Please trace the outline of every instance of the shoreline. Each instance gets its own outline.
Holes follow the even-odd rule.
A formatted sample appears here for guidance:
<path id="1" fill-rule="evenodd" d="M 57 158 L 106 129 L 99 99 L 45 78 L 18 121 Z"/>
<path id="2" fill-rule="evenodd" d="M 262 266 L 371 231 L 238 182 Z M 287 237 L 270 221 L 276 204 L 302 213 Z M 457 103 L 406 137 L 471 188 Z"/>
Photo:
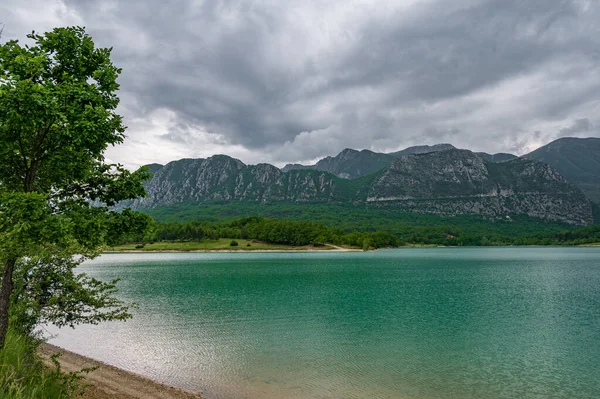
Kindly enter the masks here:
<path id="1" fill-rule="evenodd" d="M 137 399 L 206 399 L 200 393 L 190 392 L 185 390 L 160 383 L 149 378 L 105 363 L 67 350 L 51 344 L 44 343 L 39 347 L 39 352 L 45 363 L 52 367 L 50 357 L 57 353 L 62 354 L 58 359 L 63 372 L 76 372 L 82 369 L 98 367 L 97 369 L 83 375 L 85 388 L 83 398 L 94 399 L 112 399 L 116 398 Z"/>
<path id="2" fill-rule="evenodd" d="M 315 252 L 364 252 L 363 250 L 355 249 L 343 249 L 339 250 L 335 249 L 325 250 L 312 250 L 308 249 L 290 250 L 279 250 L 275 249 L 271 250 L 172 250 L 131 250 L 109 251 L 102 251 L 101 254 L 130 253 L 292 253 Z"/>
<path id="3" fill-rule="evenodd" d="M 202 249 L 173 249 L 151 250 L 134 249 L 128 250 L 109 250 L 101 251 L 101 254 L 136 253 L 293 253 L 340 252 L 375 252 L 380 249 L 371 249 L 367 251 L 356 248 L 351 248 L 335 247 L 327 249 L 304 248 L 294 249 L 259 249 L 253 250 L 241 249 L 237 250 L 231 249 L 210 249 L 206 250 Z M 486 246 L 447 246 L 430 244 L 420 245 L 406 245 L 394 248 L 379 248 L 382 249 L 406 249 L 425 248 L 429 249 L 434 248 L 492 248 L 515 247 L 563 247 L 567 248 L 596 247 L 600 247 L 600 243 L 595 243 L 591 244 L 565 245 L 496 245 Z"/>
<path id="4" fill-rule="evenodd" d="M 310 252 L 363 252 L 363 250 L 358 248 L 348 248 L 327 244 L 327 247 L 320 248 L 314 247 L 300 247 L 296 249 L 217 249 L 148 249 L 150 250 L 138 249 L 110 250 L 101 251 L 102 254 L 107 253 L 184 253 L 188 252 L 193 253 L 217 253 L 221 252 L 226 253 L 287 253 Z"/>

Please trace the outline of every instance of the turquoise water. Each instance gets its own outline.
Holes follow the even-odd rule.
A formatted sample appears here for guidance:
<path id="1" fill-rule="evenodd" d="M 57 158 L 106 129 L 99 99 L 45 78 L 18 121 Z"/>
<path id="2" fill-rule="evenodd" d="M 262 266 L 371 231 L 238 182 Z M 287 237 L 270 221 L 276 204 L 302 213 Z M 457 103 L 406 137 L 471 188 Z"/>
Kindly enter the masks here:
<path id="1" fill-rule="evenodd" d="M 139 303 L 133 319 L 125 323 L 112 323 L 61 330 L 52 343 L 175 386 L 202 392 L 208 398 L 544 398 L 600 398 L 600 248 L 487 248 L 433 249 L 402 249 L 363 253 L 262 253 L 108 254 L 84 265 L 81 270 L 100 279 L 122 278 L 120 297 Z"/>

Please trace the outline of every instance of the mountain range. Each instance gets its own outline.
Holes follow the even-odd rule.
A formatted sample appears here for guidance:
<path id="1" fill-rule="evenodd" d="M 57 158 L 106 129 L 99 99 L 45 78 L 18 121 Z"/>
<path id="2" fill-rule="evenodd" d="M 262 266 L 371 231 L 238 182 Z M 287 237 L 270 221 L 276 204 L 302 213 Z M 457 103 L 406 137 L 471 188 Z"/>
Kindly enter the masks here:
<path id="1" fill-rule="evenodd" d="M 437 144 L 431 146 L 427 145 L 410 147 L 403 150 L 391 153 L 380 153 L 367 150 L 360 151 L 347 148 L 334 157 L 329 156 L 320 160 L 315 165 L 288 164 L 283 167 L 281 171 L 286 172 L 291 170 L 306 169 L 320 170 L 329 172 L 341 178 L 352 179 L 372 173 L 382 169 L 389 165 L 393 160 L 402 156 L 428 153 L 456 149 L 450 144 Z"/>
<path id="2" fill-rule="evenodd" d="M 489 154 L 457 149 L 449 144 L 412 147 L 393 153 L 379 153 L 367 150 L 346 149 L 334 157 L 327 157 L 312 165 L 287 165 L 281 169 L 269 164 L 247 165 L 236 159 L 220 154 L 206 159 L 181 159 L 162 166 L 157 164 L 147 165 L 155 175 L 146 183 L 148 197 L 122 204 L 137 209 L 167 207 L 182 203 L 193 204 L 245 201 L 256 203 L 348 204 L 358 207 L 377 207 L 405 213 L 427 213 L 445 216 L 470 215 L 507 219 L 516 214 L 577 225 L 588 225 L 594 222 L 592 203 L 584 192 L 592 198 L 600 184 L 596 177 L 600 174 L 599 153 L 595 146 L 600 139 L 560 139 L 522 157 L 506 154 Z M 591 149 L 584 158 L 580 155 L 584 148 Z M 573 161 L 574 156 L 587 162 Z"/>
<path id="3" fill-rule="evenodd" d="M 347 179 L 353 179 L 382 169 L 388 165 L 395 159 L 404 156 L 421 154 L 444 151 L 457 148 L 450 144 L 444 143 L 443 144 L 415 146 L 399 151 L 390 153 L 382 153 L 365 150 L 360 151 L 347 148 L 334 157 L 329 156 L 320 160 L 315 164 L 311 165 L 293 164 L 288 164 L 283 167 L 282 171 L 286 172 L 290 170 L 305 169 L 310 169 L 326 171 L 334 174 L 339 177 Z M 483 152 L 475 153 L 480 156 L 485 160 L 491 162 L 501 162 L 518 158 L 516 155 L 504 153 L 490 154 Z"/>
<path id="4" fill-rule="evenodd" d="M 521 158 L 538 161 L 548 164 L 561 173 L 566 179 L 579 187 L 592 201 L 600 203 L 600 138 L 571 138 L 567 137 L 556 140 L 528 154 L 522 156 Z M 345 149 L 334 157 L 328 157 L 324 158 L 313 165 L 288 164 L 281 170 L 286 171 L 296 169 L 311 169 L 327 171 L 332 173 L 341 178 L 354 179 L 382 169 L 388 165 L 395 159 L 402 156 L 444 151 L 456 148 L 450 144 L 439 144 L 431 146 L 417 146 L 393 153 L 379 153 L 366 150 L 359 151 L 350 149 Z M 480 157 L 489 162 L 503 162 L 520 158 L 515 155 L 507 153 L 490 154 L 483 152 L 476 152 Z"/>

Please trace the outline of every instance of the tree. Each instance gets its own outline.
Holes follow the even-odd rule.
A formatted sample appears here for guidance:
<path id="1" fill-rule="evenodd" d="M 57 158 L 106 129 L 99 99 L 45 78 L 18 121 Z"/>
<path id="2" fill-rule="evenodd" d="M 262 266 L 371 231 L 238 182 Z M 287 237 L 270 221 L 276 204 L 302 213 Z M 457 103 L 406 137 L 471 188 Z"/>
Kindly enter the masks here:
<path id="1" fill-rule="evenodd" d="M 3 266 L 0 294 L 0 349 L 4 344 L 8 324 L 15 267 L 31 268 L 32 264 L 52 266 L 43 273 L 55 282 L 60 279 L 52 274 L 73 269 L 65 266 L 77 254 L 81 259 L 96 256 L 99 248 L 106 240 L 118 233 L 125 234 L 132 228 L 139 228 L 139 223 L 128 224 L 107 209 L 122 200 L 135 198 L 145 194 L 141 182 L 149 176 L 145 170 L 130 172 L 119 165 L 105 163 L 104 153 L 108 146 L 121 143 L 125 137 L 122 119 L 116 112 L 119 100 L 116 94 L 119 86 L 116 80 L 122 70 L 112 65 L 110 48 L 96 48 L 91 37 L 80 26 L 55 29 L 42 35 L 33 33 L 27 36 L 34 44 L 22 46 L 14 39 L 0 46 L 0 262 Z M 81 287 L 91 288 L 94 283 L 89 282 Z M 117 233 L 111 230 L 120 225 Z M 82 305 L 82 311 L 91 309 Z"/>

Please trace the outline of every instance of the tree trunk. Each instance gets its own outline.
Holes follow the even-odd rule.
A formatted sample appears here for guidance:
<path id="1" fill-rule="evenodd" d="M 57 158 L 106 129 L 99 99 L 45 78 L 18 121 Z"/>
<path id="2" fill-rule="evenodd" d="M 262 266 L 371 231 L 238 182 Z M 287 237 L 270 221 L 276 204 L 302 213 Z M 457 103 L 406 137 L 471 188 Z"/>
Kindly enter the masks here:
<path id="1" fill-rule="evenodd" d="M 5 262 L 2 280 L 2 284 L 0 290 L 0 348 L 1 350 L 4 346 L 8 328 L 10 303 L 10 298 L 13 287 L 13 273 L 16 260 L 17 259 L 13 258 Z"/>

